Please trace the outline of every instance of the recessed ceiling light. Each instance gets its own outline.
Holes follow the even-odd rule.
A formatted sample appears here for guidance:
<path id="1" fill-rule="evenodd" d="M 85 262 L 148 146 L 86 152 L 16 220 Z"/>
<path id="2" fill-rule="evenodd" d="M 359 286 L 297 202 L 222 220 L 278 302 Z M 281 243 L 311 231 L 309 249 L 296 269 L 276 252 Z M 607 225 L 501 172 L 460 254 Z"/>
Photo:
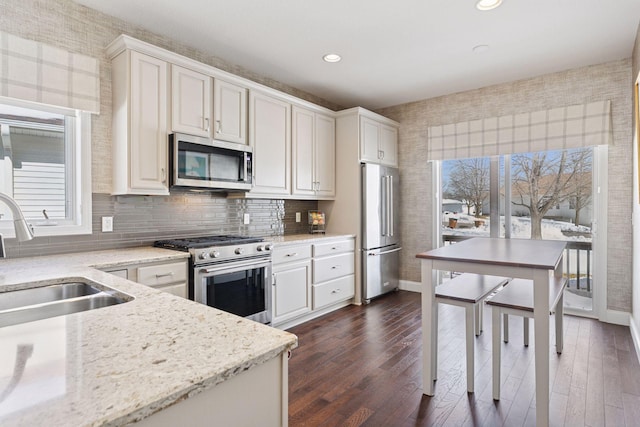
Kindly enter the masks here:
<path id="1" fill-rule="evenodd" d="M 478 46 L 474 46 L 472 49 L 473 52 L 479 54 L 489 51 L 490 47 L 487 45 L 476 45 Z"/>
<path id="2" fill-rule="evenodd" d="M 478 0 L 476 4 L 476 8 L 481 11 L 488 11 L 496 8 L 501 5 L 502 1 L 503 0 Z"/>
<path id="3" fill-rule="evenodd" d="M 337 54 L 327 54 L 323 56 L 323 60 L 327 62 L 333 63 L 338 62 L 341 60 L 341 56 Z"/>

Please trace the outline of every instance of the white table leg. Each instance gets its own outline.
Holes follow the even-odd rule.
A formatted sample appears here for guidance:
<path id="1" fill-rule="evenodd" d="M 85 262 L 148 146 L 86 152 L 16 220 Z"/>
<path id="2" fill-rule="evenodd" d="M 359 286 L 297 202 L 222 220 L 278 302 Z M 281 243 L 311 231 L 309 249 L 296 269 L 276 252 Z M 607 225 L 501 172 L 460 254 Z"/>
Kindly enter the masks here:
<path id="1" fill-rule="evenodd" d="M 500 400 L 501 362 L 501 336 L 500 309 L 497 307 L 492 307 L 492 368 L 493 400 Z"/>
<path id="2" fill-rule="evenodd" d="M 527 317 L 523 317 L 523 324 L 524 342 L 524 346 L 528 348 L 529 342 L 529 333 L 530 335 L 529 328 L 529 318 Z"/>
<path id="3" fill-rule="evenodd" d="M 434 377 L 432 361 L 434 353 L 434 339 L 436 331 L 434 331 L 435 289 L 433 282 L 433 264 L 431 260 L 427 259 L 421 259 L 422 301 L 422 317 L 423 359 L 423 372 L 422 376 L 423 386 L 423 394 L 433 396 L 434 394 L 434 384 L 433 379 Z"/>
<path id="4" fill-rule="evenodd" d="M 563 318 L 564 310 L 563 306 L 564 300 L 564 290 L 559 299 L 558 304 L 556 307 L 555 317 L 556 349 L 557 354 L 561 354 L 563 350 Z"/>
<path id="5" fill-rule="evenodd" d="M 468 393 L 474 393 L 474 340 L 475 342 L 474 328 L 475 318 L 477 311 L 475 305 L 469 305 L 465 307 L 466 351 L 467 386 Z"/>
<path id="6" fill-rule="evenodd" d="M 503 330 L 503 339 L 505 343 L 509 343 L 509 315 L 505 313 L 503 315 L 503 325 L 504 323 Z"/>
<path id="7" fill-rule="evenodd" d="M 536 426 L 549 426 L 549 349 L 550 345 L 549 340 L 549 273 L 547 270 L 536 270 L 533 272 L 534 284 L 534 309 L 535 341 L 535 366 L 536 388 Z"/>

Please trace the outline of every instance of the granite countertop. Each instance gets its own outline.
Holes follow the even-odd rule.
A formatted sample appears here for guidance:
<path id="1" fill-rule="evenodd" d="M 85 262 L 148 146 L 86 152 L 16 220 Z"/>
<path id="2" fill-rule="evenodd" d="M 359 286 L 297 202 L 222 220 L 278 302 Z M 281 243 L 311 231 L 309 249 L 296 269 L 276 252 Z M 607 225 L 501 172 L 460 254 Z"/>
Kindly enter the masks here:
<path id="1" fill-rule="evenodd" d="M 269 237 L 269 241 L 273 242 L 275 246 L 276 245 L 298 244 L 307 243 L 312 243 L 317 242 L 320 240 L 335 240 L 342 239 L 355 238 L 354 234 L 329 234 L 301 234 Z"/>
<path id="2" fill-rule="evenodd" d="M 135 263 L 186 259 L 187 253 L 147 247 L 141 248 L 39 257 L 0 260 L 0 292 L 8 290 L 59 282 L 63 278 L 71 277 L 89 280 L 132 296 L 134 300 L 121 304 L 69 315 L 0 328 L 0 426 L 26 425 L 84 426 L 95 425 L 121 425 L 142 419 L 162 409 L 212 387 L 244 371 L 261 364 L 298 345 L 295 335 L 229 314 L 98 270 Z M 21 375 L 20 360 L 27 362 Z"/>

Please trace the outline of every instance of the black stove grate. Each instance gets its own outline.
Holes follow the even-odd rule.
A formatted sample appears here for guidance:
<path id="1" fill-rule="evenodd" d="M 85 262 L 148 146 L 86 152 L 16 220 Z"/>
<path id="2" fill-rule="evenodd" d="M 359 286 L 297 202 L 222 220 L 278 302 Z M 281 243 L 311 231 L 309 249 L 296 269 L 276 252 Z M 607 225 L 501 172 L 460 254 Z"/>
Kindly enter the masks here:
<path id="1" fill-rule="evenodd" d="M 255 243 L 264 241 L 264 238 L 258 237 L 249 237 L 233 235 L 215 235 L 211 236 L 207 236 L 173 239 L 161 240 L 154 242 L 154 246 L 163 248 L 176 249 L 186 251 L 193 249 L 204 248 L 218 246 L 224 246 L 242 244 Z"/>

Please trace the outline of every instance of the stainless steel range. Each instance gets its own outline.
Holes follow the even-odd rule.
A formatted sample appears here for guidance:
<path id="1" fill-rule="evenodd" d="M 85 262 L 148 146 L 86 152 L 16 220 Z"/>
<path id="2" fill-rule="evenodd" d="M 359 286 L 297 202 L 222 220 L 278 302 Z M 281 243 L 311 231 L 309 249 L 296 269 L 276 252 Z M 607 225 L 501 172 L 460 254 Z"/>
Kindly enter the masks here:
<path id="1" fill-rule="evenodd" d="M 262 323 L 269 324 L 272 318 L 271 297 L 271 253 L 273 245 L 262 238 L 222 235 L 156 241 L 153 246 L 189 252 L 191 256 L 190 260 L 189 299 Z"/>

